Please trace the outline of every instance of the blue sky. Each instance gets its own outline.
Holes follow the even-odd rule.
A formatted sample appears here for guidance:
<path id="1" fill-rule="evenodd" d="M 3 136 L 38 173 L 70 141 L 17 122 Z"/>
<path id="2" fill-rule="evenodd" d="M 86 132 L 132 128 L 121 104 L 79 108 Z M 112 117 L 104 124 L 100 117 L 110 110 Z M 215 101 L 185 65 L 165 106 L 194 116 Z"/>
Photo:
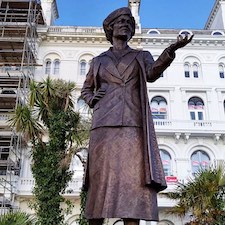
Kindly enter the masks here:
<path id="1" fill-rule="evenodd" d="M 176 28 L 199 29 L 203 29 L 214 4 L 215 0 L 141 0 L 140 12 L 142 28 Z M 55 25 L 72 26 L 102 26 L 102 22 L 107 15 L 112 11 L 120 7 L 127 6 L 129 0 L 56 0 L 57 2 L 59 14 L 60 18 L 55 21 Z"/>

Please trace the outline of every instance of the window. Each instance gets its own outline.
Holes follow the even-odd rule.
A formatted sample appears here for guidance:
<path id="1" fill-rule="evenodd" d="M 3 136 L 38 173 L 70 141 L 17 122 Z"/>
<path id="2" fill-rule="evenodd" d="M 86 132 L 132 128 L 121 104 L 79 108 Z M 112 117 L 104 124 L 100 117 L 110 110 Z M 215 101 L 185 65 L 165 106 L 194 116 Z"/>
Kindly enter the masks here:
<path id="1" fill-rule="evenodd" d="M 201 98 L 196 97 L 192 97 L 188 102 L 188 108 L 190 115 L 191 120 L 203 120 L 204 118 L 204 103 Z"/>
<path id="2" fill-rule="evenodd" d="M 223 35 L 225 34 L 221 31 L 214 31 L 210 34 L 213 35 Z"/>
<path id="3" fill-rule="evenodd" d="M 80 75 L 86 75 L 86 65 L 87 65 L 86 61 L 82 60 L 80 63 Z"/>
<path id="4" fill-rule="evenodd" d="M 191 157 L 192 171 L 193 174 L 196 174 L 198 171 L 203 169 L 203 170 L 208 168 L 210 164 L 210 159 L 207 153 L 201 150 L 198 150 L 193 153 Z"/>
<path id="5" fill-rule="evenodd" d="M 165 99 L 166 98 L 164 98 L 160 96 L 155 96 L 157 97 L 152 98 L 150 106 L 151 106 L 151 110 L 153 119 L 167 119 L 167 103 Z"/>
<path id="6" fill-rule="evenodd" d="M 192 35 L 193 33 L 191 31 L 187 30 L 181 30 L 179 33 L 179 35 Z"/>
<path id="7" fill-rule="evenodd" d="M 59 75 L 60 71 L 61 59 L 60 55 L 54 52 L 52 52 L 48 54 L 44 57 L 44 64 L 43 62 L 44 68 L 44 73 L 47 75 Z"/>
<path id="8" fill-rule="evenodd" d="M 190 77 L 190 65 L 186 63 L 184 66 L 184 69 L 185 77 L 188 78 Z"/>
<path id="9" fill-rule="evenodd" d="M 194 78 L 198 78 L 198 65 L 195 63 L 193 66 L 193 76 Z"/>
<path id="10" fill-rule="evenodd" d="M 159 31 L 155 29 L 152 29 L 148 31 L 147 34 L 160 34 L 160 32 Z"/>
<path id="11" fill-rule="evenodd" d="M 192 78 L 193 77 L 194 78 L 198 78 L 199 76 L 199 64 L 195 62 L 191 65 L 190 63 L 186 62 L 184 65 L 184 72 L 185 78 L 190 78 L 191 76 L 191 70 L 193 74 Z"/>
<path id="12" fill-rule="evenodd" d="M 51 60 L 47 59 L 49 60 L 46 60 L 45 67 L 45 74 L 50 74 L 51 72 Z"/>
<path id="13" fill-rule="evenodd" d="M 224 78 L 224 68 L 225 66 L 222 64 L 220 64 L 219 67 L 219 74 L 220 78 Z"/>
<path id="14" fill-rule="evenodd" d="M 59 73 L 60 66 L 60 62 L 57 58 L 55 61 L 54 59 L 54 64 L 53 73 L 54 75 L 58 75 Z"/>
<path id="15" fill-rule="evenodd" d="M 84 53 L 86 54 L 82 54 L 79 59 L 78 62 L 78 74 L 82 76 L 86 75 L 88 73 L 92 59 L 93 59 L 94 55 L 89 53 Z"/>
<path id="16" fill-rule="evenodd" d="M 162 162 L 165 175 L 166 176 L 170 176 L 172 175 L 171 162 L 171 158 L 170 154 L 166 151 L 164 150 L 160 150 L 160 154 Z"/>

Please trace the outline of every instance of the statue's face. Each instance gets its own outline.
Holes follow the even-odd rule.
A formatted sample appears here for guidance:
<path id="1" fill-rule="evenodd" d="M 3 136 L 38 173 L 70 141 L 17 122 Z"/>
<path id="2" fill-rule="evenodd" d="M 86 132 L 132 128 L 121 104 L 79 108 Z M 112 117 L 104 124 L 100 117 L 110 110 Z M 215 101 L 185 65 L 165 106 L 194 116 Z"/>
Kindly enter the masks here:
<path id="1" fill-rule="evenodd" d="M 115 37 L 119 39 L 126 40 L 126 41 L 130 39 L 132 32 L 132 22 L 131 18 L 127 15 L 121 15 L 114 21 L 113 30 L 113 37 Z"/>

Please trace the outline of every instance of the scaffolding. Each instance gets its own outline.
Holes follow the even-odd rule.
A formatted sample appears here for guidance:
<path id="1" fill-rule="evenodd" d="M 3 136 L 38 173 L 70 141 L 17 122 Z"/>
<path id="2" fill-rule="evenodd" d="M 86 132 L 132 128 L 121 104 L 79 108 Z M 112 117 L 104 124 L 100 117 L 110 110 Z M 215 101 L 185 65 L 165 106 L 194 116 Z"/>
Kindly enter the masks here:
<path id="1" fill-rule="evenodd" d="M 21 158 L 22 150 L 24 147 L 24 141 L 23 137 L 16 133 L 13 128 L 9 127 L 7 121 L 14 113 L 18 105 L 26 104 L 29 82 L 33 79 L 36 63 L 38 42 L 37 25 L 44 25 L 44 20 L 42 14 L 41 2 L 37 0 L 0 0 L 0 215 L 12 209 L 16 208 L 15 199 L 17 192 L 16 188 L 20 173 Z"/>

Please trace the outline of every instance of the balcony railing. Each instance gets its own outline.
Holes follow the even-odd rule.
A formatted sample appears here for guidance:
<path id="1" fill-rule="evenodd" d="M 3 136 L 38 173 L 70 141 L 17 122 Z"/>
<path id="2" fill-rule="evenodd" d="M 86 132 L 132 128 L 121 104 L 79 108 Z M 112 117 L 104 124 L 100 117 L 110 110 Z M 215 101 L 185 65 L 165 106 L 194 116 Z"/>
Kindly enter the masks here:
<path id="1" fill-rule="evenodd" d="M 83 34 L 90 34 L 88 35 L 92 34 L 96 35 L 96 33 L 99 34 L 104 34 L 104 32 L 103 28 L 99 27 L 81 27 L 69 26 L 65 27 L 55 26 L 57 27 L 53 26 L 48 29 L 48 32 L 52 33 L 56 33 L 61 34 L 61 33 L 68 34 L 73 34 L 71 33 L 78 34 L 76 33 Z"/>
<path id="2" fill-rule="evenodd" d="M 34 186 L 35 182 L 34 179 L 30 178 L 20 178 L 19 182 L 18 183 L 18 195 L 20 195 L 31 196 Z M 79 196 L 80 191 L 82 186 L 82 178 L 73 178 L 72 181 L 70 181 L 67 188 L 66 187 L 65 195 L 68 195 Z"/>
<path id="3" fill-rule="evenodd" d="M 155 119 L 154 122 L 156 132 L 166 132 L 170 133 L 171 132 L 176 133 L 180 132 L 181 133 L 203 133 L 214 134 L 216 133 L 225 134 L 225 121 L 207 121 L 203 120 L 199 121 L 195 120 L 159 120 Z"/>

